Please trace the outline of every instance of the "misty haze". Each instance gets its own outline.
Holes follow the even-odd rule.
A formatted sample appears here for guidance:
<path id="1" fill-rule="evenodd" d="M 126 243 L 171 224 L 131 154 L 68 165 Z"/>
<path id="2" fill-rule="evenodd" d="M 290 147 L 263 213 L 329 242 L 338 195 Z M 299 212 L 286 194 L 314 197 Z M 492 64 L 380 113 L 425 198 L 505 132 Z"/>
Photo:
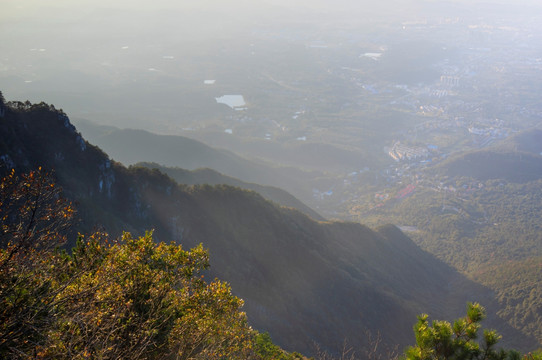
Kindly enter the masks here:
<path id="1" fill-rule="evenodd" d="M 465 307 L 471 302 L 467 323 L 476 323 L 477 302 L 485 308 L 482 325 L 503 335 L 497 346 L 507 350 L 494 359 L 519 359 L 530 351 L 533 359 L 542 358 L 542 95 L 542 5 L 538 1 L 482 0 L 289 1 L 281 0 L 126 1 L 2 0 L 0 8 L 0 122 L 0 171 L 3 176 L 28 173 L 42 167 L 48 170 L 77 209 L 77 220 L 67 233 L 67 250 L 75 246 L 77 235 L 103 229 L 113 240 L 129 230 L 135 238 L 154 228 L 153 241 L 178 244 L 187 250 L 201 243 L 209 252 L 210 269 L 201 272 L 209 283 L 215 277 L 231 285 L 232 298 L 243 298 L 247 324 L 220 330 L 253 345 L 227 348 L 214 334 L 190 356 L 177 349 L 172 358 L 225 358 L 292 359 L 308 356 L 318 359 L 427 359 L 412 355 L 424 347 L 411 330 L 419 314 L 451 322 L 465 316 Z M 53 358 L 55 348 L 107 357 L 106 345 L 75 346 L 76 341 L 51 344 L 53 329 L 36 330 L 36 349 L 17 347 L 29 332 L 18 334 L 0 325 L 0 357 L 40 352 Z M 0 199 L 4 230 L 0 268 L 7 276 L 16 237 L 9 230 L 17 218 L 5 197 Z M 157 338 L 152 338 L 153 350 L 143 349 L 134 358 L 167 358 Z M 7 325 L 12 319 L 10 285 L 0 288 L 6 310 L 0 316 Z M 452 359 L 465 349 L 458 339 L 454 355 L 427 357 Z M 483 348 L 489 339 L 481 335 L 469 341 Z M 135 351 L 122 349 L 115 356 L 122 359 Z M 469 359 L 493 359 L 474 352 Z"/>

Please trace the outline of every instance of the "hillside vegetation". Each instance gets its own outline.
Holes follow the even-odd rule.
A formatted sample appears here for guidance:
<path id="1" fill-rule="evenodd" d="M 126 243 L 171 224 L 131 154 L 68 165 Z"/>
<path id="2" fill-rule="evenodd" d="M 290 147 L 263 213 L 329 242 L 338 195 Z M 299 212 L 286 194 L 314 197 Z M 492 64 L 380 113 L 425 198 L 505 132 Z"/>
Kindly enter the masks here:
<path id="1" fill-rule="evenodd" d="M 316 212 L 284 190 L 270 186 L 265 186 L 253 183 L 244 182 L 235 178 L 224 175 L 212 169 L 207 168 L 192 170 L 188 170 L 177 167 L 168 167 L 153 163 L 148 163 L 142 162 L 135 165 L 153 169 L 157 169 L 161 172 L 168 175 L 177 182 L 181 184 L 192 185 L 202 184 L 217 185 L 223 184 L 254 191 L 261 195 L 266 199 L 282 206 L 294 208 L 297 210 L 310 216 L 316 220 L 326 220 Z"/>
<path id="2" fill-rule="evenodd" d="M 229 286 L 220 280 L 205 281 L 204 274 L 209 265 L 208 254 L 201 245 L 187 252 L 180 245 L 155 243 L 150 232 L 137 239 L 125 232 L 120 240 L 111 240 L 105 233 L 96 233 L 86 239 L 80 234 L 76 245 L 68 252 L 57 249 L 64 241 L 63 231 L 70 223 L 75 211 L 71 204 L 63 198 L 60 188 L 55 185 L 51 176 L 41 169 L 17 177 L 13 171 L 0 180 L 1 245 L 0 250 L 0 356 L 12 358 L 70 359 L 97 358 L 165 359 L 235 359 L 284 360 L 307 359 L 298 353 L 288 353 L 272 343 L 269 333 L 259 333 L 247 325 L 246 315 L 240 311 L 243 301 L 232 295 Z M 483 340 L 477 341 L 481 321 L 485 316 L 485 309 L 478 304 L 468 303 L 466 317 L 458 319 L 452 325 L 446 321 L 434 321 L 430 327 L 425 314 L 420 315 L 414 329 L 417 344 L 406 349 L 403 359 L 428 359 L 519 360 L 520 352 L 500 349 L 496 345 L 501 336 L 493 330 L 483 330 Z M 361 357 L 371 359 L 397 358 L 397 352 L 389 352 L 387 357 L 377 352 L 380 341 L 378 337 L 371 342 L 371 347 L 363 352 Z M 345 346 L 340 358 L 355 359 L 357 354 Z M 333 359 L 328 353 L 318 351 L 317 359 L 326 360 Z M 542 359 L 542 352 L 525 355 L 525 359 Z"/>
<path id="3" fill-rule="evenodd" d="M 448 160 L 439 165 L 439 170 L 443 173 L 449 176 L 459 177 L 464 176 L 470 177 L 484 181 L 491 179 L 500 179 L 516 183 L 523 183 L 536 180 L 542 178 L 542 156 L 539 154 L 533 154 L 526 152 L 512 152 L 500 150 L 480 150 L 472 152 L 463 153 L 458 156 Z"/>
<path id="4" fill-rule="evenodd" d="M 76 231 L 90 234 L 96 226 L 106 229 L 114 239 L 127 229 L 137 238 L 150 229 L 154 229 L 153 240 L 182 244 L 184 248 L 191 248 L 203 243 L 214 262 L 208 275 L 230 282 L 236 296 L 243 298 L 250 323 L 256 330 L 269 332 L 275 342 L 286 349 L 314 355 L 316 347 L 338 354 L 345 340 L 361 352 L 370 345 L 370 334 L 381 336 L 383 346 L 405 346 L 414 342 L 410 329 L 418 313 L 426 311 L 442 318 L 453 318 L 460 314 L 466 301 L 478 301 L 488 305 L 488 324 L 500 330 L 515 347 L 530 349 L 536 345 L 533 340 L 503 323 L 494 313 L 498 310 L 492 303 L 492 293 L 460 275 L 442 262 L 420 249 L 396 227 L 390 225 L 374 230 L 356 223 L 319 222 L 293 209 L 280 207 L 266 200 L 255 192 L 225 185 L 180 185 L 160 171 L 138 167 L 127 168 L 111 160 L 99 149 L 83 140 L 64 113 L 44 104 L 9 103 L 3 119 L 0 134 L 3 163 L 21 172 L 40 166 L 56 169 L 55 177 L 69 199 L 77 202 L 80 220 Z"/>
<path id="5" fill-rule="evenodd" d="M 156 163 L 168 167 L 176 167 L 189 170 L 208 168 L 245 182 L 278 187 L 305 199 L 310 199 L 312 195 L 311 186 L 313 180 L 323 176 L 322 172 L 301 170 L 296 167 L 269 165 L 265 162 L 252 160 L 239 156 L 228 150 L 211 147 L 199 141 L 184 136 L 160 135 L 141 130 L 129 129 L 120 129 L 112 127 L 94 124 L 88 121 L 81 120 L 77 122 L 83 135 L 88 140 L 102 149 L 110 156 L 127 166 L 142 162 Z M 216 144 L 221 144 L 217 140 Z"/>
<path id="6" fill-rule="evenodd" d="M 512 139 L 503 146 L 459 155 L 444 162 L 432 170 L 427 170 L 439 187 L 428 187 L 421 183 L 412 195 L 399 201 L 392 202 L 372 211 L 367 220 L 376 224 L 383 218 L 398 224 L 408 225 L 411 230 L 409 234 L 420 246 L 476 281 L 495 291 L 501 308 L 497 313 L 511 325 L 527 334 L 534 336 L 542 343 L 542 308 L 540 304 L 542 276 L 542 234 L 540 224 L 542 213 L 542 156 L 525 152 L 507 152 L 506 148 L 517 140 Z M 521 133 L 518 138 L 532 137 Z"/>
<path id="7" fill-rule="evenodd" d="M 139 238 L 134 238 L 128 233 L 124 233 L 121 239 L 115 240 L 102 233 L 96 233 L 86 238 L 80 235 L 75 246 L 68 252 L 58 249 L 64 241 L 63 233 L 76 211 L 65 199 L 49 174 L 40 169 L 18 177 L 13 171 L 0 181 L 1 248 L 0 253 L 0 357 L 14 359 L 82 359 L 86 358 L 149 359 L 293 359 L 301 356 L 284 352 L 272 343 L 267 335 L 258 333 L 248 326 L 245 313 L 240 311 L 244 301 L 232 295 L 229 285 L 219 280 L 204 280 L 205 270 L 209 267 L 208 254 L 200 245 L 188 251 L 175 244 L 155 243 L 150 232 Z"/>

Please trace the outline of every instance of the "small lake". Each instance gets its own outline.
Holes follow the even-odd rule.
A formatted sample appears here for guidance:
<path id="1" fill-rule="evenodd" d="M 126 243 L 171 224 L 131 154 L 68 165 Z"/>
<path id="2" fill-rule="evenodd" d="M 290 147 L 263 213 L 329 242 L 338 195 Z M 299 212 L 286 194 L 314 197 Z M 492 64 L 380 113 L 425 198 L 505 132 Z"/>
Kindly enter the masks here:
<path id="1" fill-rule="evenodd" d="M 379 60 L 382 55 L 382 53 L 365 53 L 361 56 L 366 57 L 375 60 Z"/>
<path id="2" fill-rule="evenodd" d="M 215 99 L 218 103 L 227 105 L 233 109 L 235 109 L 245 107 L 246 104 L 243 96 L 241 95 L 224 95 L 224 96 L 216 98 Z"/>

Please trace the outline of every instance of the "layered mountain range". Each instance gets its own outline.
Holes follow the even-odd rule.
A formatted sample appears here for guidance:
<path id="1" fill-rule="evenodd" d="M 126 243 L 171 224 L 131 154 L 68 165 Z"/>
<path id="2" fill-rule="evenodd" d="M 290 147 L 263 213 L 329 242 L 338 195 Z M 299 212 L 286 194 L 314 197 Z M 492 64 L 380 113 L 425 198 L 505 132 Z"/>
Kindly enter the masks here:
<path id="1" fill-rule="evenodd" d="M 426 312 L 437 318 L 451 319 L 463 314 L 466 301 L 480 301 L 488 310 L 487 325 L 503 333 L 506 341 L 517 348 L 530 349 L 537 342 L 510 327 L 496 315 L 496 302 L 491 291 L 469 280 L 438 259 L 421 249 L 395 226 L 387 225 L 374 229 L 355 223 L 326 221 L 297 202 L 295 208 L 281 206 L 279 200 L 269 201 L 258 193 L 262 188 L 252 186 L 251 190 L 242 182 L 230 180 L 230 185 L 216 185 L 226 178 L 205 181 L 204 173 L 161 168 L 149 164 L 127 167 L 113 160 L 99 148 L 87 142 L 71 123 L 66 114 L 50 105 L 12 102 L 2 106 L 0 114 L 0 162 L 3 173 L 12 168 L 22 172 L 41 166 L 53 170 L 67 197 L 76 203 L 80 220 L 73 232 L 89 233 L 98 227 L 115 236 L 127 230 L 137 234 L 153 229 L 156 240 L 179 243 L 188 249 L 201 243 L 210 250 L 211 266 L 208 278 L 218 277 L 230 283 L 235 294 L 243 298 L 250 323 L 259 330 L 268 331 L 275 342 L 286 349 L 313 355 L 318 348 L 337 354 L 345 342 L 361 353 L 377 336 L 382 339 L 381 349 L 405 346 L 414 342 L 412 327 L 418 313 Z M 181 158 L 186 155 L 181 149 L 174 156 Z"/>

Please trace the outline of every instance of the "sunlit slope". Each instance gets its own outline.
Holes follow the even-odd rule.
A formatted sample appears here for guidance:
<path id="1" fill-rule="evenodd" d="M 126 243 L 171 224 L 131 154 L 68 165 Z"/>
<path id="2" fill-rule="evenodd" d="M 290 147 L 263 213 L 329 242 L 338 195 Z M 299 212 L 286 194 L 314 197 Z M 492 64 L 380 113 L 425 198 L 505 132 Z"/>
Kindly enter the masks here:
<path id="1" fill-rule="evenodd" d="M 175 241 L 187 247 L 201 243 L 210 250 L 212 268 L 209 277 L 217 276 L 231 283 L 235 293 L 244 299 L 251 324 L 261 330 L 268 330 L 276 342 L 288 349 L 314 354 L 315 344 L 332 351 L 339 351 L 345 341 L 359 349 L 368 344 L 367 332 L 381 335 L 385 344 L 403 346 L 413 342 L 411 327 L 417 313 L 428 312 L 439 318 L 452 318 L 462 314 L 466 300 L 480 301 L 492 309 L 492 293 L 467 280 L 432 256 L 421 250 L 395 227 L 387 226 L 376 231 L 356 223 L 318 222 L 295 210 L 279 207 L 254 192 L 228 186 L 182 186 L 158 171 L 137 167 L 128 168 L 109 160 L 105 153 L 84 141 L 63 114 L 44 104 L 9 109 L 2 120 L 0 148 L 3 152 L 2 163 L 24 169 L 40 166 L 56 169 L 56 176 L 68 196 L 78 203 L 81 220 L 77 230 L 85 232 L 99 224 L 114 235 L 125 229 L 138 233 L 155 228 L 155 238 L 164 241 Z M 530 339 L 509 329 L 494 316 L 490 316 L 491 325 L 505 333 L 515 347 L 529 347 Z"/>

